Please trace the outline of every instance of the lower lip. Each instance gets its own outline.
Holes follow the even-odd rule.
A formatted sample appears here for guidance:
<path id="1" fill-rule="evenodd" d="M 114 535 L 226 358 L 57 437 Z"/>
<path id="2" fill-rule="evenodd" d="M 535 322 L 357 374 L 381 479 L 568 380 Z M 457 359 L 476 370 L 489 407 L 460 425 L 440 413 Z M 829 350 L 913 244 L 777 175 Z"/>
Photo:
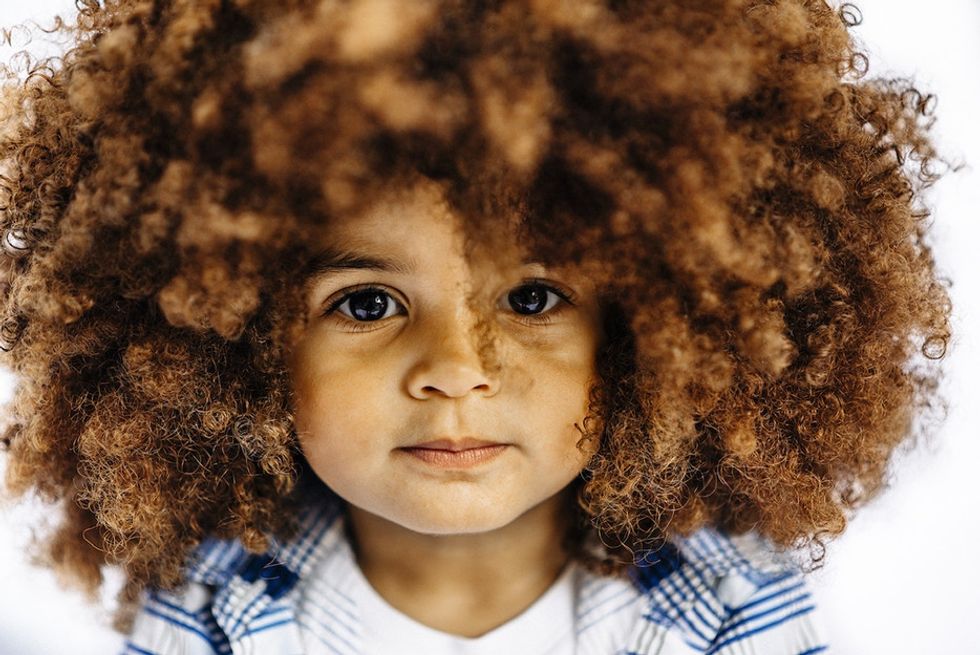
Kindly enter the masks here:
<path id="1" fill-rule="evenodd" d="M 507 444 L 498 444 L 492 446 L 488 446 L 457 451 L 421 448 L 402 448 L 406 453 L 431 465 L 447 468 L 469 468 L 489 461 L 497 457 L 507 448 Z"/>

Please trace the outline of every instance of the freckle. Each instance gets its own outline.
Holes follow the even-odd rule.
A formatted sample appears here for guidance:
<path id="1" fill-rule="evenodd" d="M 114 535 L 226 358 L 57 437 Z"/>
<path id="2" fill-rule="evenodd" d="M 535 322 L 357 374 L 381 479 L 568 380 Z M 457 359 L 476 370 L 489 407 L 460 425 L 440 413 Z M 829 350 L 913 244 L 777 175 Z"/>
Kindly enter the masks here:
<path id="1" fill-rule="evenodd" d="M 518 375 L 514 376 L 514 383 L 516 387 L 515 391 L 519 394 L 526 394 L 530 392 L 535 385 L 536 381 L 533 375 L 529 373 L 526 369 L 520 367 Z"/>

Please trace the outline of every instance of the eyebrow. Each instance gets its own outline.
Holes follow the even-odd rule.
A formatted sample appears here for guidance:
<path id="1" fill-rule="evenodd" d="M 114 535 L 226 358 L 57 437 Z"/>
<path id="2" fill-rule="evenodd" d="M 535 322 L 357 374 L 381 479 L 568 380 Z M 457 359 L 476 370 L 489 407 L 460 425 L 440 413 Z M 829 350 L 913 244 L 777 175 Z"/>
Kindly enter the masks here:
<path id="1" fill-rule="evenodd" d="M 396 259 L 391 259 L 352 250 L 328 247 L 319 251 L 308 263 L 305 278 L 312 281 L 331 274 L 347 270 L 372 270 L 407 275 L 415 272 L 419 267 L 416 259 L 411 258 L 404 262 Z M 544 266 L 544 262 L 536 261 L 526 261 L 525 266 L 537 265 Z"/>
<path id="2" fill-rule="evenodd" d="M 415 259 L 410 259 L 406 262 L 367 254 L 348 249 L 339 249 L 328 247 L 320 251 L 312 258 L 307 266 L 306 277 L 311 280 L 340 271 L 365 269 L 403 274 L 410 274 L 419 267 Z"/>

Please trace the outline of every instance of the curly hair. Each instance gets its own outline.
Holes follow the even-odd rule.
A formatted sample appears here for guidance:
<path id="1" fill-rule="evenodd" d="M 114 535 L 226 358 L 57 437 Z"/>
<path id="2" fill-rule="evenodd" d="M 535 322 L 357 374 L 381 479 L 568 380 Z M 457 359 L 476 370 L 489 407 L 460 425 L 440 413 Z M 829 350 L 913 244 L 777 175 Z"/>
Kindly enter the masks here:
<path id="1" fill-rule="evenodd" d="M 782 547 L 808 548 L 814 565 L 854 511 L 886 486 L 892 453 L 928 434 L 924 415 L 941 407 L 938 367 L 950 336 L 950 300 L 928 244 L 924 190 L 936 180 L 938 156 L 929 136 L 935 102 L 906 79 L 867 79 L 867 60 L 847 30 L 858 22 L 856 8 L 814 0 L 709 0 L 698 2 L 511 0 L 80 0 L 76 22 L 55 26 L 75 39 L 62 57 L 30 63 L 24 80 L 7 66 L 0 113 L 1 362 L 17 375 L 16 393 L 5 409 L 6 487 L 14 498 L 32 490 L 63 509 L 63 520 L 45 544 L 47 561 L 92 591 L 101 584 L 104 564 L 125 572 L 118 628 L 146 585 L 179 586 L 187 556 L 207 536 L 240 539 L 248 550 L 264 551 L 271 535 L 288 535 L 312 476 L 297 446 L 290 405 L 287 356 L 298 326 L 304 265 L 314 256 L 309 235 L 329 217 L 363 210 L 372 198 L 416 174 L 441 182 L 470 239 L 482 239 L 516 216 L 531 251 L 546 264 L 574 263 L 587 269 L 600 290 L 606 334 L 583 436 L 599 446 L 571 495 L 574 530 L 565 543 L 587 567 L 621 573 L 638 551 L 709 524 L 734 532 L 755 530 Z"/>

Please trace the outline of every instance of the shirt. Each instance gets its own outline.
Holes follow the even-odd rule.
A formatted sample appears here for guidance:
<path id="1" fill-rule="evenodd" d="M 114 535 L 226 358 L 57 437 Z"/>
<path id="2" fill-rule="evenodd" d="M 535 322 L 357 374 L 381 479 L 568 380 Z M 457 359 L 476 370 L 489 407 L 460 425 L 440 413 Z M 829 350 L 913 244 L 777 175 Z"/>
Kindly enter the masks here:
<path id="1" fill-rule="evenodd" d="M 397 610 L 378 594 L 366 579 L 357 565 L 350 567 L 349 595 L 357 606 L 363 625 L 364 653 L 423 653 L 427 655 L 500 655 L 504 653 L 534 653 L 540 655 L 566 655 L 574 651 L 574 616 L 578 568 L 573 561 L 564 568 L 558 577 L 540 597 L 516 617 L 478 637 L 471 638 L 445 633 L 420 623 Z M 315 570 L 306 587 L 312 592 L 297 602 L 298 617 L 309 617 L 310 621 L 298 618 L 308 653 L 330 652 L 316 648 L 315 640 L 330 622 L 317 613 L 323 609 L 325 595 L 335 583 L 328 576 L 317 576 Z"/>
<path id="2" fill-rule="evenodd" d="M 192 553 L 186 571 L 187 584 L 174 591 L 148 588 L 123 651 L 124 655 L 247 655 L 359 655 L 381 652 L 413 653 L 401 643 L 396 651 L 368 650 L 389 647 L 377 629 L 377 600 L 357 584 L 363 580 L 345 535 L 342 505 L 335 499 L 309 505 L 300 518 L 301 529 L 292 541 L 273 541 L 267 554 L 249 554 L 237 540 L 207 539 Z M 731 536 L 713 528 L 704 528 L 687 537 L 675 538 L 657 550 L 640 553 L 625 578 L 595 575 L 576 565 L 570 569 L 572 631 L 566 652 L 578 655 L 812 655 L 829 652 L 820 619 L 804 577 L 795 565 L 755 532 Z M 560 602 L 546 612 L 531 612 L 537 631 L 547 631 Z M 546 645 L 532 644 L 529 636 L 523 649 L 509 648 L 506 652 L 543 655 Z M 495 630 L 528 635 L 520 616 Z M 432 629 L 406 618 L 395 630 Z"/>

